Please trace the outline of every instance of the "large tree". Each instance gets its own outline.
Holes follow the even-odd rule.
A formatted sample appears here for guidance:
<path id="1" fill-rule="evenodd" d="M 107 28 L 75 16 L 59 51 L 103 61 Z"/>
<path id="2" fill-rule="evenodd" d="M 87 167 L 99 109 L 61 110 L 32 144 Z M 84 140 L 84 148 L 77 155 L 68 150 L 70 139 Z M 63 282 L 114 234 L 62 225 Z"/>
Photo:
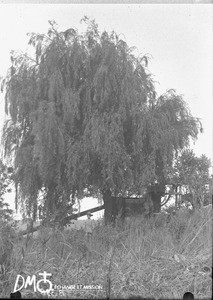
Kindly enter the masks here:
<path id="1" fill-rule="evenodd" d="M 98 27 L 94 21 L 89 22 L 86 33 L 80 34 L 72 28 L 60 33 L 55 22 L 50 22 L 51 27 L 47 34 L 30 34 L 29 44 L 35 49 L 35 56 L 12 53 L 10 71 L 4 82 L 6 93 L 6 112 L 11 118 L 5 123 L 3 139 L 6 155 L 14 154 L 17 193 L 23 200 L 30 211 L 36 211 L 38 195 L 42 191 L 44 202 L 43 208 L 49 215 L 63 206 L 65 211 L 68 204 L 76 197 L 82 197 L 85 192 L 95 195 L 98 191 L 103 195 L 106 219 L 111 221 L 113 204 L 112 196 L 142 195 L 146 189 L 151 197 L 155 212 L 160 210 L 161 197 L 164 193 L 168 168 L 172 165 L 173 158 L 176 152 L 188 145 L 190 137 L 197 138 L 199 121 L 192 117 L 183 99 L 172 90 L 157 98 L 153 80 L 147 68 L 148 56 L 134 57 L 134 48 L 130 48 L 116 33 L 99 32 Z"/>

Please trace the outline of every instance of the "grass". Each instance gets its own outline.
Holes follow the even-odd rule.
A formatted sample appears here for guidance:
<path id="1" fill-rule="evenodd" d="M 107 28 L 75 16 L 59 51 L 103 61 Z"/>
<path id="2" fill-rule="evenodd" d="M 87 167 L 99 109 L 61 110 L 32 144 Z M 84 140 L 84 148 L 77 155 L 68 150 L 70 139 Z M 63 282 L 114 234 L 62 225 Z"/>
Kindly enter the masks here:
<path id="1" fill-rule="evenodd" d="M 54 298 L 90 299 L 94 298 L 127 298 L 139 296 L 146 298 L 182 299 L 184 292 L 191 291 L 197 299 L 211 299 L 212 293 L 212 280 L 211 276 L 212 264 L 212 212 L 206 213 L 197 210 L 193 215 L 183 211 L 171 218 L 169 222 L 162 218 L 152 218 L 148 220 L 141 217 L 131 220 L 131 224 L 127 226 L 118 223 L 115 227 L 98 225 L 94 230 L 91 242 L 88 245 L 83 231 L 57 231 L 53 234 L 51 230 L 44 227 L 36 238 L 12 236 L 0 227 L 0 297 L 8 297 L 13 289 L 17 275 L 21 274 L 25 278 L 29 275 L 37 275 L 37 280 L 42 278 L 37 274 L 44 271 L 52 274 L 51 282 L 61 290 L 64 286 L 79 285 L 91 285 L 103 288 L 99 290 L 75 290 L 67 289 L 62 292 L 55 290 Z M 21 290 L 22 296 L 28 298 L 38 298 L 42 295 L 33 291 L 32 285 Z"/>

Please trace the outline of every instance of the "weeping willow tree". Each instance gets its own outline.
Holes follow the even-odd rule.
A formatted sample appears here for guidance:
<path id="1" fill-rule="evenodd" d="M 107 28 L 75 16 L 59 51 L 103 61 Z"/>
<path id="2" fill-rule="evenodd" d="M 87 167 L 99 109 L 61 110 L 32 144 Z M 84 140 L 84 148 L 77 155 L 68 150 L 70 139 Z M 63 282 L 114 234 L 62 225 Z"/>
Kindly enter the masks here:
<path id="1" fill-rule="evenodd" d="M 4 80 L 5 98 L 5 110 L 10 119 L 5 123 L 3 138 L 5 155 L 14 157 L 14 167 L 16 171 L 16 193 L 30 212 L 37 210 L 39 192 L 43 192 L 44 205 L 43 209 L 49 216 L 61 207 L 67 208 L 75 197 L 83 197 L 88 191 L 92 197 L 98 192 L 102 194 L 106 210 L 106 217 L 109 221 L 112 214 L 112 196 L 143 195 L 145 188 L 151 196 L 155 211 L 159 211 L 161 199 L 165 189 L 167 170 L 172 164 L 175 153 L 188 145 L 190 137 L 197 138 L 199 124 L 198 120 L 192 117 L 182 97 L 171 90 L 164 95 L 157 97 L 153 80 L 148 70 L 148 56 L 134 57 L 134 48 L 130 48 L 116 33 L 99 32 L 97 23 L 85 19 L 88 28 L 82 35 L 72 28 L 60 33 L 55 22 L 49 22 L 51 26 L 47 34 L 30 34 L 29 43 L 33 48 L 35 55 L 30 57 L 25 54 L 12 53 L 10 71 Z"/>

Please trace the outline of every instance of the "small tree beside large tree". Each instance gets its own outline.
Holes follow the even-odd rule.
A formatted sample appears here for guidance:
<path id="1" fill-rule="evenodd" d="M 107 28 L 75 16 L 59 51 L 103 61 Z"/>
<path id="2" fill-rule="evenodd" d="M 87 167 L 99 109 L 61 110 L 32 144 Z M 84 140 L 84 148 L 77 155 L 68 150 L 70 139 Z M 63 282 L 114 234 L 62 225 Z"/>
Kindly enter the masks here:
<path id="1" fill-rule="evenodd" d="M 173 183 L 176 188 L 179 192 L 180 197 L 178 198 L 182 201 L 178 201 L 180 205 L 183 203 L 191 205 L 194 209 L 200 208 L 204 205 L 211 203 L 212 191 L 212 176 L 210 176 L 209 170 L 211 166 L 211 160 L 204 155 L 197 157 L 192 150 L 186 149 L 178 158 L 175 163 L 173 177 Z"/>
<path id="2" fill-rule="evenodd" d="M 164 195 L 168 172 L 178 151 L 188 146 L 190 137 L 196 140 L 200 124 L 199 120 L 191 116 L 190 112 L 181 96 L 171 89 L 158 98 L 152 77 L 148 70 L 148 56 L 135 57 L 134 48 L 130 48 L 116 33 L 99 32 L 97 24 L 84 18 L 88 25 L 86 32 L 82 34 L 72 28 L 62 32 L 58 32 L 56 22 L 50 22 L 51 26 L 47 34 L 30 34 L 29 44 L 35 49 L 35 57 L 12 53 L 11 60 L 12 66 L 4 81 L 6 113 L 10 118 L 4 125 L 3 143 L 6 155 L 14 157 L 15 176 L 17 196 L 21 197 L 30 213 L 37 212 L 38 196 L 42 192 L 44 202 L 43 210 L 50 217 L 59 209 L 64 208 L 64 213 L 68 213 L 67 207 L 76 197 L 80 198 L 89 192 L 91 196 L 101 192 L 105 206 L 105 215 L 107 222 L 112 220 L 113 196 L 122 196 L 141 195 L 147 190 L 153 203 L 153 209 L 156 213 L 160 210 L 161 198 Z"/>

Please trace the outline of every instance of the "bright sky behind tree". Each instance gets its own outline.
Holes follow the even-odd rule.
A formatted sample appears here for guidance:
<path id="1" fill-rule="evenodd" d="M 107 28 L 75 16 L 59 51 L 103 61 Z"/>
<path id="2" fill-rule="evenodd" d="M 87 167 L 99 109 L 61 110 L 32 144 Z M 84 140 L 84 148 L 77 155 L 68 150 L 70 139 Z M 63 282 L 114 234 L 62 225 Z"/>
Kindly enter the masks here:
<path id="1" fill-rule="evenodd" d="M 27 32 L 46 33 L 49 27 L 48 20 L 55 20 L 59 26 L 59 30 L 64 31 L 70 27 L 77 28 L 80 32 L 85 29 L 85 25 L 80 24 L 80 20 L 86 15 L 90 18 L 95 19 L 99 26 L 100 31 L 104 30 L 109 31 L 115 30 L 116 34 L 121 34 L 128 45 L 136 47 L 135 55 L 150 53 L 151 58 L 149 68 L 156 82 L 156 88 L 159 95 L 171 88 L 175 89 L 178 94 L 182 94 L 190 109 L 193 116 L 200 118 L 204 129 L 204 134 L 199 134 L 197 143 L 190 145 L 197 156 L 203 154 L 212 159 L 213 151 L 213 136 L 212 127 L 213 103 L 212 99 L 213 63 L 212 55 L 213 51 L 213 37 L 212 33 L 213 17 L 212 4 L 104 4 L 16 4 L 6 5 L 0 4 L 0 77 L 4 76 L 10 65 L 10 50 L 29 51 Z M 0 130 L 5 119 L 4 108 L 4 96 L 0 93 Z M 14 202 L 14 194 L 7 197 L 10 203 Z M 83 205 L 81 210 L 88 208 L 87 204 Z"/>

